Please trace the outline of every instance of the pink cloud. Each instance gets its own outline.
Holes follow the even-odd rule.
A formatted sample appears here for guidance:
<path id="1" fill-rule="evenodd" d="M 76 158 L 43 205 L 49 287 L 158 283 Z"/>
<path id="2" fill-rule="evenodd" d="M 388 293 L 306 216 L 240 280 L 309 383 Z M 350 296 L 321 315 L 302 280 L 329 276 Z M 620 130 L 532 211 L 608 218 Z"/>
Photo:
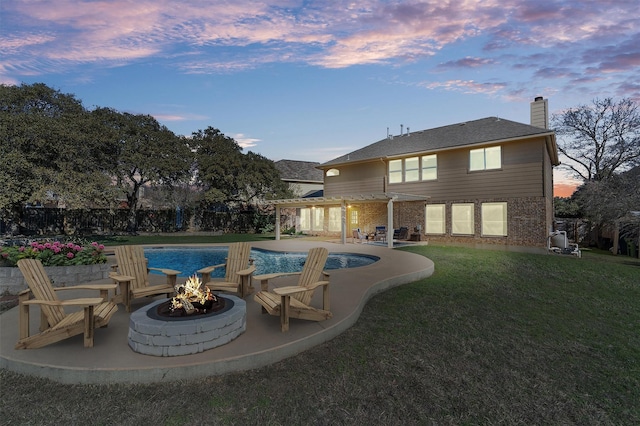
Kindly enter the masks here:
<path id="1" fill-rule="evenodd" d="M 463 92 L 464 93 L 474 93 L 495 94 L 502 90 L 506 87 L 506 83 L 493 83 L 489 82 L 485 83 L 478 82 L 471 80 L 448 80 L 448 81 L 428 83 L 423 84 L 423 87 L 430 89 L 440 89 Z"/>
<path id="2" fill-rule="evenodd" d="M 0 38 L 1 68 L 16 74 L 56 72 L 80 64 L 96 63 L 102 66 L 118 66 L 149 57 L 171 60 L 172 66 L 186 73 L 222 73 L 257 67 L 270 62 L 300 62 L 328 68 L 341 68 L 365 64 L 390 64 L 395 66 L 436 55 L 448 48 L 472 40 L 484 45 L 486 53 L 505 52 L 516 69 L 537 71 L 537 78 L 559 77 L 578 78 L 571 73 L 582 54 L 587 64 L 600 72 L 626 72 L 638 67 L 638 21 L 631 12 L 636 9 L 623 2 L 609 1 L 594 2 L 560 1 L 507 0 L 461 1 L 411 0 L 393 3 L 376 0 L 338 0 L 331 2 L 312 1 L 301 4 L 292 0 L 213 2 L 205 0 L 176 1 L 160 0 L 119 0 L 107 1 L 59 0 L 55 2 L 12 1 L 2 3 L 17 31 L 4 29 Z M 502 59 L 465 56 L 441 63 L 440 68 L 457 69 L 507 63 Z M 584 46 L 593 45 L 623 45 L 618 52 L 601 52 Z M 541 47 L 553 53 L 543 59 L 530 54 Z M 476 83 L 482 87 L 499 87 L 494 83 Z M 246 47 L 241 54 L 232 49 L 238 46 Z"/>

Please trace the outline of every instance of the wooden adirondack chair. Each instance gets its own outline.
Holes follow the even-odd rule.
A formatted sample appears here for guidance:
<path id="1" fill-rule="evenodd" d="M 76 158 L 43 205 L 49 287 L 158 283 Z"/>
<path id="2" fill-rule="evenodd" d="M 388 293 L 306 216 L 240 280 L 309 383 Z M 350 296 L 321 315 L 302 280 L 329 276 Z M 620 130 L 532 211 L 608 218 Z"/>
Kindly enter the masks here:
<path id="1" fill-rule="evenodd" d="M 251 283 L 251 276 L 256 268 L 250 257 L 251 245 L 246 242 L 230 243 L 226 263 L 207 267 L 196 271 L 202 275 L 202 282 L 213 291 L 225 291 L 238 293 L 242 299 L 253 290 Z M 221 267 L 225 267 L 225 276 L 223 281 L 210 280 L 210 275 L 215 269 Z"/>
<path id="2" fill-rule="evenodd" d="M 119 284 L 119 293 L 114 299 L 115 303 L 124 303 L 127 312 L 131 312 L 131 301 L 137 298 L 166 294 L 168 298 L 174 294 L 177 275 L 181 272 L 176 270 L 156 268 L 149 268 L 144 253 L 143 246 L 128 245 L 124 246 L 117 246 L 115 249 L 116 259 L 118 272 L 111 272 L 109 277 Z M 166 284 L 156 285 L 149 284 L 149 270 L 154 270 L 159 271 L 166 275 L 167 280 Z"/>
<path id="3" fill-rule="evenodd" d="M 40 261 L 36 259 L 22 259 L 16 262 L 30 288 L 19 293 L 19 339 L 15 347 L 16 349 L 39 348 L 79 334 L 84 333 L 84 347 L 93 347 L 95 329 L 107 326 L 111 317 L 117 310 L 117 306 L 113 303 L 108 301 L 108 290 L 117 288 L 115 284 L 105 284 L 83 285 L 54 288 Z M 61 300 L 56 293 L 58 291 L 75 290 L 79 289 L 100 291 L 100 297 L 65 300 Z M 40 334 L 30 335 L 29 312 L 31 304 L 40 306 L 41 315 Z M 64 310 L 65 306 L 84 307 L 82 310 L 66 314 Z"/>
<path id="4" fill-rule="evenodd" d="M 289 317 L 315 321 L 321 321 L 331 318 L 329 295 L 329 274 L 323 271 L 328 255 L 328 250 L 324 248 L 312 248 L 309 252 L 307 259 L 301 272 L 287 273 L 276 273 L 253 276 L 261 282 L 261 291 L 254 296 L 254 300 L 262 306 L 262 312 L 280 316 L 281 328 L 282 332 L 289 331 Z M 278 277 L 300 275 L 297 286 L 290 286 L 275 288 L 271 291 L 268 290 L 268 281 Z M 309 305 L 315 289 L 320 285 L 323 289 L 323 309 L 318 309 Z"/>

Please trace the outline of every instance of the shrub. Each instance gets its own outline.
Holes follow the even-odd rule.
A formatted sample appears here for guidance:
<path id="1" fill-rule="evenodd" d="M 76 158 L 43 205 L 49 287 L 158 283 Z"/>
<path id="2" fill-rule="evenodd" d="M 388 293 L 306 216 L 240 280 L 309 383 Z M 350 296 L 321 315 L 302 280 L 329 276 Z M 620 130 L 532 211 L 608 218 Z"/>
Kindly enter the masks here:
<path id="1" fill-rule="evenodd" d="M 7 266 L 16 266 L 18 260 L 27 258 L 40 260 L 44 266 L 58 266 L 85 265 L 106 263 L 107 259 L 104 253 L 104 246 L 95 242 L 88 244 L 83 244 L 75 242 L 43 241 L 35 241 L 26 245 L 16 246 L 9 246 L 0 248 L 0 262 Z"/>

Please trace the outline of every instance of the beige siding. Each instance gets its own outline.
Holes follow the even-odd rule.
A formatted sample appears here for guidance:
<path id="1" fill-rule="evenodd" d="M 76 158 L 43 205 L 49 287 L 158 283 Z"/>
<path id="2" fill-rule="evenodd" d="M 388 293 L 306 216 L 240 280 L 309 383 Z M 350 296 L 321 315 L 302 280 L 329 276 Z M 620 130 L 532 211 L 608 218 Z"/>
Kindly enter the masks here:
<path id="1" fill-rule="evenodd" d="M 374 193 L 379 193 L 384 191 L 384 184 L 386 173 L 386 164 L 378 159 L 377 161 L 340 168 L 340 175 L 328 177 L 325 176 L 324 193 L 325 196 L 352 195 Z"/>
<path id="2" fill-rule="evenodd" d="M 468 172 L 469 149 L 446 151 L 438 153 L 438 180 L 395 184 L 388 185 L 387 191 L 429 196 L 434 200 L 451 200 L 460 199 L 534 197 L 544 196 L 547 183 L 544 178 L 545 171 L 546 148 L 542 137 L 532 141 L 514 142 L 502 145 L 502 170 Z M 340 176 L 325 178 L 325 196 L 360 194 L 384 191 L 384 183 L 386 175 L 386 163 L 377 160 L 373 162 L 340 168 Z"/>

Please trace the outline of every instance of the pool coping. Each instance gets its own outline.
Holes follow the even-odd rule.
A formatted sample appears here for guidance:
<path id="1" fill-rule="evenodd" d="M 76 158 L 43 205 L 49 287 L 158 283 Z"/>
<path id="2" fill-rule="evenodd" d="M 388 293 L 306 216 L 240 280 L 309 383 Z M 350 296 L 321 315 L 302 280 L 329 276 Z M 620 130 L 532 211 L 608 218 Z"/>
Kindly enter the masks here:
<path id="1" fill-rule="evenodd" d="M 292 319 L 289 332 L 281 333 L 278 317 L 261 314 L 260 308 L 251 295 L 247 296 L 247 327 L 244 333 L 226 345 L 196 354 L 171 357 L 158 357 L 136 353 L 128 347 L 127 333 L 129 316 L 121 305 L 107 328 L 96 330 L 94 348 L 83 348 L 81 335 L 39 349 L 13 350 L 18 334 L 18 307 L 0 314 L 0 367 L 22 374 L 46 378 L 62 383 L 102 384 L 111 383 L 147 383 L 172 381 L 217 375 L 263 367 L 288 358 L 334 338 L 355 324 L 368 300 L 374 295 L 391 288 L 416 281 L 431 275 L 434 270 L 434 263 L 424 256 L 367 244 L 342 244 L 294 239 L 290 240 L 251 242 L 253 247 L 276 251 L 308 251 L 311 247 L 324 246 L 331 252 L 343 252 L 369 254 L 381 257 L 380 261 L 365 267 L 331 270 L 330 287 L 333 318 L 320 322 Z M 278 280 L 278 286 L 295 284 L 295 278 L 290 277 Z M 134 309 L 140 308 L 150 301 L 138 299 Z M 174 246 L 205 246 L 201 244 L 174 244 Z M 32 328 L 37 328 L 36 321 L 32 321 Z M 206 244 L 216 246 L 223 246 L 229 244 Z M 153 280 L 163 280 L 160 275 Z"/>

